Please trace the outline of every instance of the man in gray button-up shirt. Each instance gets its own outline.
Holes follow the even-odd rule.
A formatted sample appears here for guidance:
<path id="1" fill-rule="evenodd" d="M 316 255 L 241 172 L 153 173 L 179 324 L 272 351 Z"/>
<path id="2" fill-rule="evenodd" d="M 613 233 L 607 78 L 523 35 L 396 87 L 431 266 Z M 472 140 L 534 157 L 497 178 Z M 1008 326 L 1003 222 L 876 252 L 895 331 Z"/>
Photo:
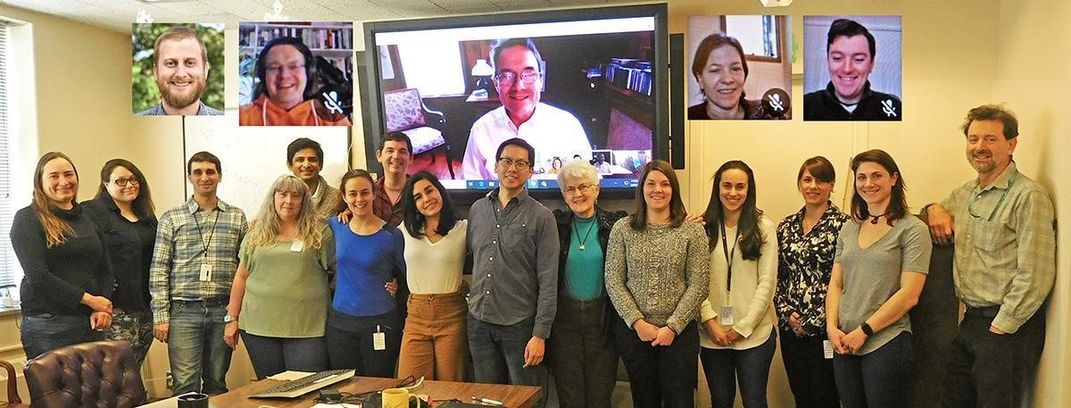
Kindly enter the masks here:
<path id="1" fill-rule="evenodd" d="M 946 396 L 953 406 L 1018 407 L 1023 405 L 1028 380 L 1036 371 L 1045 338 L 1045 319 L 1042 307 L 1053 286 L 1055 277 L 1055 218 L 1053 204 L 1043 186 L 1017 171 L 1012 155 L 1017 144 L 1018 122 L 1014 115 L 1000 106 L 984 105 L 970 110 L 963 126 L 968 161 L 978 173 L 978 178 L 959 187 L 941 203 L 928 206 L 929 222 L 935 241 L 944 242 L 955 238 L 954 282 L 957 294 L 967 308 L 951 351 Z"/>
<path id="2" fill-rule="evenodd" d="M 496 171 L 501 185 L 473 204 L 469 210 L 468 247 L 473 255 L 473 282 L 468 299 L 469 314 L 468 325 L 469 346 L 473 357 L 476 382 L 547 386 L 547 369 L 542 365 L 546 340 L 550 334 L 556 311 L 558 256 L 558 232 L 552 212 L 528 195 L 525 185 L 532 173 L 534 149 L 521 138 L 506 140 L 498 149 Z"/>

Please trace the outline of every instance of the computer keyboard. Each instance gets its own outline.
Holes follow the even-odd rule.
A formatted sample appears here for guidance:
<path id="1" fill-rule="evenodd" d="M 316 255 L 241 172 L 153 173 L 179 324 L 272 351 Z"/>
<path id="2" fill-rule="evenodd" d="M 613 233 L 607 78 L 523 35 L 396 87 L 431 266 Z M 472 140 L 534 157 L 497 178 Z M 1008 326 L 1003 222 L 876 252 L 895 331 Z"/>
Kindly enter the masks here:
<path id="1" fill-rule="evenodd" d="M 250 398 L 295 398 L 335 383 L 351 378 L 355 375 L 354 370 L 350 369 L 344 369 L 340 370 L 333 370 L 323 371 L 294 380 L 288 381 L 276 386 L 251 395 Z"/>

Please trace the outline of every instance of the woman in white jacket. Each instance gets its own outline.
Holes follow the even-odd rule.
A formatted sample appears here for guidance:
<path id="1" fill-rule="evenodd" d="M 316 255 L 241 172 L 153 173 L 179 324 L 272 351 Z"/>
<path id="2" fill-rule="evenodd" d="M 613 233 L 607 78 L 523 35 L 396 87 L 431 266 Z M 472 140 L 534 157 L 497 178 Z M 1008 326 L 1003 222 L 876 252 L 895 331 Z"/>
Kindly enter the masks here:
<path id="1" fill-rule="evenodd" d="M 700 306 L 700 320 L 704 329 L 701 333 L 701 358 L 714 408 L 733 408 L 737 383 L 741 391 L 743 406 L 747 408 L 767 408 L 767 387 L 770 364 L 776 347 L 775 312 L 772 303 L 775 290 L 778 257 L 775 224 L 756 208 L 755 178 L 752 169 L 743 161 L 728 161 L 715 173 L 711 196 L 704 217 L 710 249 L 710 265 L 709 296 Z"/>

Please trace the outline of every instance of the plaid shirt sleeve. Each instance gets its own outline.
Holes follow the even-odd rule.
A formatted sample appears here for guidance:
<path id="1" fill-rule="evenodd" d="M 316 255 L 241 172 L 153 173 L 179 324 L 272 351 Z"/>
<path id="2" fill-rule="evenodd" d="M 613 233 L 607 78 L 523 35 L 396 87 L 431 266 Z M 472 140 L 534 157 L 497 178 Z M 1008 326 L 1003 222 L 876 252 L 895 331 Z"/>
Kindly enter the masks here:
<path id="1" fill-rule="evenodd" d="M 174 225 L 171 212 L 167 212 L 159 220 L 150 271 L 150 283 L 151 307 L 154 324 L 169 323 L 170 297 L 170 283 L 169 274 L 172 264 L 174 236 Z"/>

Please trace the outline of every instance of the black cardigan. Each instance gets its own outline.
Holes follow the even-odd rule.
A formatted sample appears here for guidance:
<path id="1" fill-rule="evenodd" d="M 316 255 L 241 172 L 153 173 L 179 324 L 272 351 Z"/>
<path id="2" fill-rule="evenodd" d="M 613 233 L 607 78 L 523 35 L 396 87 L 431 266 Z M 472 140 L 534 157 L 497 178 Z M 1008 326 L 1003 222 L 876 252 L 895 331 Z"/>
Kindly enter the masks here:
<path id="1" fill-rule="evenodd" d="M 103 236 L 105 247 L 112 265 L 116 285 L 112 300 L 115 308 L 131 311 L 148 311 L 150 299 L 149 290 L 149 268 L 151 264 L 157 221 L 153 215 L 135 222 L 130 222 L 122 216 L 114 200 L 104 191 L 94 199 L 83 203 L 84 209 L 97 225 Z"/>
<path id="2" fill-rule="evenodd" d="M 565 288 L 564 279 L 568 253 L 571 244 L 572 232 L 573 230 L 572 225 L 575 215 L 571 210 L 562 210 L 558 209 L 553 211 L 558 228 L 560 247 L 560 252 L 558 282 L 559 297 Z M 611 230 L 614 224 L 620 219 L 628 215 L 625 211 L 605 211 L 596 206 L 595 216 L 598 221 L 599 230 L 598 235 L 598 241 L 605 255 Z"/>

